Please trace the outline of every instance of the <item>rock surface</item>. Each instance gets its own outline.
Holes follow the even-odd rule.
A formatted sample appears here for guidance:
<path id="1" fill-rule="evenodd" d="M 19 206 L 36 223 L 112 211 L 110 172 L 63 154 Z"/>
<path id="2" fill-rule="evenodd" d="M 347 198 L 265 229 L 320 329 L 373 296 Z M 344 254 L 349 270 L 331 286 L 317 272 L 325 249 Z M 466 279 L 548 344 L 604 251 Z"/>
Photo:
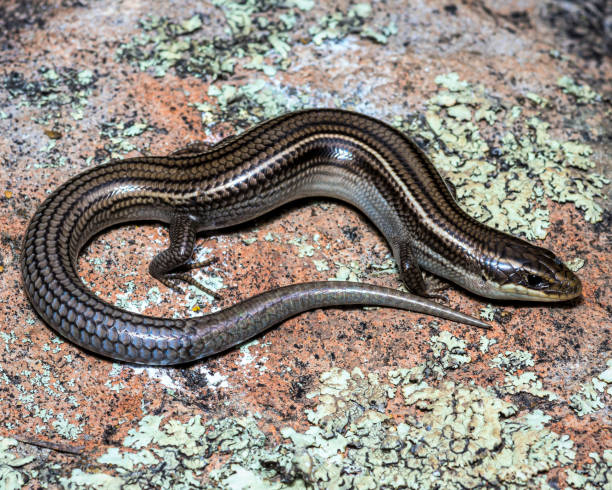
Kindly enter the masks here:
<path id="1" fill-rule="evenodd" d="M 611 403 L 612 399 L 610 189 L 611 74 L 608 12 L 597 2 L 490 2 L 397 1 L 356 3 L 303 0 L 183 1 L 154 3 L 92 0 L 88 2 L 5 2 L 0 9 L 0 337 L 5 348 L 0 349 L 0 487 L 51 485 L 104 488 L 160 486 L 250 488 L 312 485 L 322 488 L 532 486 L 599 488 L 612 485 Z M 415 314 L 385 309 L 328 309 L 301 314 L 242 347 L 188 366 L 168 369 L 138 367 L 98 358 L 58 338 L 37 316 L 22 291 L 19 265 L 21 239 L 31 214 L 48 192 L 78 172 L 113 159 L 146 154 L 166 154 L 194 140 L 216 141 L 256 122 L 300 107 L 345 107 L 379 117 L 410 133 L 457 188 L 458 201 L 478 219 L 551 249 L 578 271 L 585 288 L 581 300 L 557 305 L 492 303 L 451 287 L 449 305 L 492 322 L 494 330 L 485 332 Z M 88 246 L 80 259 L 81 277 L 101 297 L 126 309 L 162 316 L 196 316 L 274 287 L 307 280 L 341 278 L 401 287 L 387 244 L 371 223 L 350 207 L 326 199 L 296 203 L 244 226 L 198 239 L 198 257 L 219 259 L 196 277 L 222 295 L 220 302 L 189 288 L 183 295 L 167 289 L 147 274 L 149 260 L 168 245 L 166 228 L 136 223 L 103 233 Z"/>

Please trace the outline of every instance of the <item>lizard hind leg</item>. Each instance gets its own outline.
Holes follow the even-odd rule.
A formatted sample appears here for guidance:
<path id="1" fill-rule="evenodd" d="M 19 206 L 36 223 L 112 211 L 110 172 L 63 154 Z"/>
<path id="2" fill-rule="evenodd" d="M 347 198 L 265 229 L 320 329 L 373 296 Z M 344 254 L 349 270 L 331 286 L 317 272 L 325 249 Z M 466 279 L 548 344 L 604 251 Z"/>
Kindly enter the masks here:
<path id="1" fill-rule="evenodd" d="M 214 259 L 189 264 L 195 246 L 196 230 L 195 222 L 187 215 L 179 214 L 174 217 L 170 227 L 170 244 L 168 248 L 154 257 L 150 264 L 149 269 L 150 274 L 164 285 L 172 289 L 177 289 L 176 284 L 182 282 L 189 284 L 218 299 L 220 295 L 202 284 L 186 272 L 212 263 Z"/>
<path id="2" fill-rule="evenodd" d="M 446 292 L 451 287 L 450 283 L 428 272 L 424 271 L 423 276 L 427 292 L 425 296 L 432 298 L 443 300 L 443 302 L 447 303 L 449 302 L 449 298 Z"/>
<path id="3" fill-rule="evenodd" d="M 449 286 L 443 287 L 444 283 L 438 279 L 428 274 L 426 276 L 419 265 L 411 243 L 408 241 L 402 241 L 397 250 L 398 260 L 401 278 L 408 290 L 420 296 L 439 300 L 448 301 L 448 297 L 443 291 Z"/>

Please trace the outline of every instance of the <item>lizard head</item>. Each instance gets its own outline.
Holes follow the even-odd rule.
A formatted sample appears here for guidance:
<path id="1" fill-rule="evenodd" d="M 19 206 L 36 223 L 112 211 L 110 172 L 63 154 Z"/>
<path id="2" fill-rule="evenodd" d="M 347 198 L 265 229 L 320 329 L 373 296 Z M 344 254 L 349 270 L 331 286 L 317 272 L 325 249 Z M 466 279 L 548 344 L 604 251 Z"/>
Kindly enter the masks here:
<path id="1" fill-rule="evenodd" d="M 513 237 L 490 244 L 492 250 L 481 265 L 481 274 L 482 286 L 489 291 L 488 297 L 504 299 L 551 302 L 569 300 L 580 296 L 582 289 L 581 281 L 553 252 Z"/>

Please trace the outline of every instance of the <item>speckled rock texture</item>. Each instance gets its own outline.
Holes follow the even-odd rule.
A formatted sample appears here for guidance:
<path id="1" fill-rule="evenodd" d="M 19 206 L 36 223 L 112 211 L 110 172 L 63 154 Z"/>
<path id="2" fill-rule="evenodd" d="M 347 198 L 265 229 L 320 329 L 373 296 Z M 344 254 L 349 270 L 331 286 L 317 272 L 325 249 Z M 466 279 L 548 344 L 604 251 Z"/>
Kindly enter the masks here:
<path id="1" fill-rule="evenodd" d="M 315 2 L 311 0 L 231 0 L 146 2 L 94 1 L 3 2 L 0 14 L 0 488 L 171 488 L 458 488 L 473 487 L 612 488 L 611 404 L 612 400 L 612 272 L 610 184 L 612 66 L 610 60 L 610 13 L 604 2 L 470 1 Z M 583 298 L 566 304 L 493 303 L 451 286 L 448 305 L 491 322 L 493 330 L 486 332 L 421 315 L 387 309 L 347 308 L 312 311 L 292 319 L 243 346 L 187 366 L 164 369 L 119 364 L 90 354 L 56 336 L 37 316 L 23 292 L 19 270 L 21 240 L 30 217 L 46 194 L 76 173 L 115 158 L 168 153 L 196 140 L 215 142 L 274 115 L 306 107 L 342 107 L 378 117 L 411 134 L 455 187 L 460 204 L 480 221 L 554 250 L 583 279 Z M 363 215 L 337 201 L 317 199 L 297 202 L 246 225 L 199 238 L 196 259 L 218 259 L 195 276 L 223 297 L 218 300 L 192 289 L 171 291 L 147 275 L 148 262 L 169 244 L 165 227 L 137 223 L 104 232 L 86 247 L 80 259 L 81 278 L 98 296 L 125 309 L 160 316 L 187 317 L 217 310 L 263 290 L 306 280 L 346 279 L 402 288 L 387 243 Z"/>

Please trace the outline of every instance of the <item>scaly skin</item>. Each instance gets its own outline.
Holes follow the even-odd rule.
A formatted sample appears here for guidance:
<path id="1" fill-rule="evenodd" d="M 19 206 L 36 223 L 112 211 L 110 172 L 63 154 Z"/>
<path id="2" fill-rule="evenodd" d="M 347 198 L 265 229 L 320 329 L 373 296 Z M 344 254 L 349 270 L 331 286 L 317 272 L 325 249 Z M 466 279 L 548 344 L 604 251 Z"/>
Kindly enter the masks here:
<path id="1" fill-rule="evenodd" d="M 291 316 L 310 309 L 332 305 L 365 304 L 410 309 L 485 328 L 487 324 L 417 296 L 371 285 L 342 282 L 319 282 L 300 284 L 269 291 L 219 312 L 198 318 L 181 320 L 150 317 L 127 312 L 97 298 L 78 278 L 76 264 L 81 247 L 97 233 L 115 224 L 139 220 L 157 220 L 170 225 L 170 247 L 155 258 L 150 267 L 151 274 L 169 286 L 178 280 L 198 284 L 179 269 L 187 265 L 193 251 L 196 233 L 242 223 L 300 197 L 319 196 L 338 198 L 355 206 L 367 215 L 385 236 L 395 254 L 403 281 L 412 292 L 425 297 L 429 294 L 421 270 L 429 271 L 480 295 L 493 298 L 550 301 L 567 300 L 581 295 L 581 281 L 551 252 L 482 225 L 461 210 L 433 165 L 409 138 L 388 125 L 367 116 L 341 110 L 323 109 L 292 113 L 273 119 L 207 149 L 198 144 L 166 157 L 143 157 L 116 161 L 83 172 L 59 187 L 39 207 L 26 230 L 22 255 L 22 273 L 26 292 L 39 315 L 58 333 L 85 348 L 114 359 L 147 364 L 175 364 L 195 360 L 232 347 Z"/>

